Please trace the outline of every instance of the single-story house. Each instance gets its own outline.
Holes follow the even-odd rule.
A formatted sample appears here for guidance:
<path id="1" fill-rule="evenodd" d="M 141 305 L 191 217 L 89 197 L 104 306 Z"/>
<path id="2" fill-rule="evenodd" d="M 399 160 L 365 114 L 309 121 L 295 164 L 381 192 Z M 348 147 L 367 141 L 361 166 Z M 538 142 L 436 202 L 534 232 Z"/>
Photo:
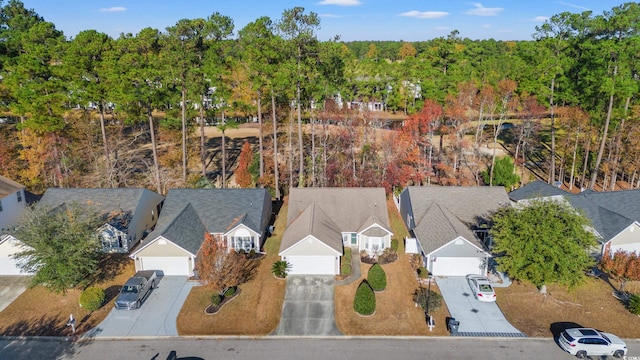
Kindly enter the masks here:
<path id="1" fill-rule="evenodd" d="M 574 194 L 558 189 L 559 193 L 552 186 L 538 181 L 526 185 L 519 189 L 509 193 L 509 197 L 518 204 L 533 198 L 550 198 L 561 197 L 573 207 L 582 211 L 591 222 L 592 229 L 601 241 L 602 247 L 597 255 L 603 255 L 608 252 L 611 256 L 618 250 L 640 253 L 640 189 L 600 192 L 587 190 Z"/>
<path id="2" fill-rule="evenodd" d="M 491 256 L 482 241 L 488 229 L 486 225 L 490 216 L 501 207 L 511 205 L 504 187 L 498 186 L 455 187 L 451 186 L 436 186 L 416 187 L 412 186 L 403 190 L 399 197 L 399 207 L 400 213 L 412 237 L 407 239 L 407 249 L 413 248 L 415 252 L 422 255 L 425 268 L 434 276 L 465 276 L 469 274 L 487 275 L 488 261 Z"/>
<path id="3" fill-rule="evenodd" d="M 146 189 L 132 188 L 49 188 L 38 202 L 37 207 L 47 207 L 53 211 L 57 208 L 75 203 L 84 206 L 90 206 L 104 223 L 98 228 L 96 233 L 102 244 L 102 251 L 112 253 L 129 253 L 155 226 L 164 200 L 163 196 Z"/>
<path id="4" fill-rule="evenodd" d="M 2 230 L 8 230 L 14 226 L 15 226 L 26 207 L 25 186 L 3 176 L 0 176 L 0 235 L 5 231 Z"/>
<path id="5" fill-rule="evenodd" d="M 279 252 L 282 260 L 288 262 L 291 266 L 289 274 L 335 275 L 340 273 L 340 260 L 345 246 L 353 248 L 354 252 L 365 251 L 372 255 L 378 254 L 391 245 L 391 232 L 384 188 L 292 188 L 289 193 L 287 226 L 284 232 Z"/>
<path id="6" fill-rule="evenodd" d="M 136 270 L 157 270 L 166 275 L 194 276 L 195 263 L 206 232 L 223 240 L 230 249 L 259 252 L 265 240 L 272 213 L 272 201 L 267 189 L 171 189 L 167 194 L 161 214 L 155 229 L 129 256 L 135 261 Z"/>

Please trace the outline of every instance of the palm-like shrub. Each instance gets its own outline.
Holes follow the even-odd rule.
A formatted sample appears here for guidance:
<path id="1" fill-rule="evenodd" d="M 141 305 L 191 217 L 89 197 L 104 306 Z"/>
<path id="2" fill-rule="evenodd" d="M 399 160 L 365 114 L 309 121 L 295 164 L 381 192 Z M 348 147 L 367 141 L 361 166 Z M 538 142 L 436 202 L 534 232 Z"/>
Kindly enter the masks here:
<path id="1" fill-rule="evenodd" d="M 363 315 L 372 315 L 375 311 L 376 306 L 375 293 L 369 284 L 366 280 L 362 281 L 356 291 L 354 302 L 354 309 L 358 314 Z"/>
<path id="2" fill-rule="evenodd" d="M 630 312 L 634 313 L 632 314 L 640 315 L 640 295 L 636 294 L 635 294 L 630 297 L 628 307 Z"/>
<path id="3" fill-rule="evenodd" d="M 282 261 L 276 261 L 273 265 L 271 269 L 272 272 L 276 277 L 281 278 L 286 278 L 286 277 L 288 273 L 291 268 L 291 266 L 288 262 L 284 261 L 280 260 Z"/>
<path id="4" fill-rule="evenodd" d="M 387 284 L 386 279 L 386 274 L 384 270 L 380 265 L 376 263 L 369 269 L 367 279 L 371 287 L 375 291 L 381 291 L 385 289 Z"/>

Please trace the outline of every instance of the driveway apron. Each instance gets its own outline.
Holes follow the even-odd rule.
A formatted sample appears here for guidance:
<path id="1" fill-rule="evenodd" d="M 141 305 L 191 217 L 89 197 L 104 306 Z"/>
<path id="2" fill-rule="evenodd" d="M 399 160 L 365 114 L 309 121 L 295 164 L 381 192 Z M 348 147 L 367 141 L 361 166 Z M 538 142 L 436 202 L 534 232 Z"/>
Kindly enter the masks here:
<path id="1" fill-rule="evenodd" d="M 0 311 L 4 310 L 7 307 L 18 297 L 25 291 L 31 281 L 32 277 L 28 276 L 12 275 L 14 276 L 0 276 Z"/>
<path id="2" fill-rule="evenodd" d="M 334 289 L 334 276 L 296 276 L 290 275 L 287 279 L 287 283 L 280 324 L 272 335 L 291 336 L 314 336 L 341 335 L 335 324 Z"/>
<path id="3" fill-rule="evenodd" d="M 496 302 L 481 302 L 474 297 L 468 284 L 465 277 L 437 277 L 436 282 L 442 294 L 447 307 L 452 317 L 459 321 L 458 336 L 520 337 L 524 337 L 524 335 L 507 321 Z"/>
<path id="4" fill-rule="evenodd" d="M 95 328 L 86 333 L 83 337 L 92 338 L 102 338 L 144 336 L 178 336 L 176 321 L 177 316 L 183 304 L 191 289 L 196 283 L 187 281 L 187 277 L 181 276 L 163 276 L 139 309 L 133 310 L 122 310 L 112 309 L 108 316 Z"/>

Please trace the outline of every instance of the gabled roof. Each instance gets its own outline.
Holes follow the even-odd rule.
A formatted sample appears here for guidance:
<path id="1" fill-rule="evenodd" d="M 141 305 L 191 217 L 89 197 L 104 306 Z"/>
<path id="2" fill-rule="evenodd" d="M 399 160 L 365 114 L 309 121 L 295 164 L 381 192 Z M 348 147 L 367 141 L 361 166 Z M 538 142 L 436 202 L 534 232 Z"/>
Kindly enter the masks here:
<path id="1" fill-rule="evenodd" d="M 342 242 L 341 233 L 337 230 L 337 226 L 325 212 L 314 203 L 310 203 L 287 228 L 283 235 L 280 249 L 280 253 L 285 251 L 309 235 L 313 236 L 338 252 L 342 254 Z"/>
<path id="2" fill-rule="evenodd" d="M 266 189 L 170 189 L 167 195 L 155 229 L 146 239 L 153 240 L 161 235 L 195 255 L 203 241 L 205 232 L 223 234 L 241 223 L 260 235 L 264 229 L 260 228 L 266 215 L 263 207 L 266 199 L 270 197 Z"/>
<path id="3" fill-rule="evenodd" d="M 538 197 L 543 197 L 568 195 L 571 194 L 557 187 L 551 185 L 545 182 L 539 181 L 535 181 L 520 187 L 520 188 L 510 192 L 507 196 L 514 201 L 518 201 L 526 199 L 530 199 Z"/>
<path id="4" fill-rule="evenodd" d="M 467 187 L 439 186 L 429 186 L 425 187 L 409 187 L 404 191 L 408 192 L 415 223 L 413 233 L 418 239 L 424 251 L 430 253 L 454 239 L 461 236 L 480 248 L 483 246 L 473 233 L 472 228 L 484 222 L 497 210 L 503 206 L 509 206 L 510 202 L 504 187 L 499 186 L 489 187 L 485 186 Z"/>
<path id="5" fill-rule="evenodd" d="M 131 219 L 135 213 L 143 194 L 147 192 L 155 195 L 161 202 L 162 196 L 149 190 L 141 188 L 48 188 L 36 206 L 41 207 L 46 206 L 52 209 L 67 206 L 73 202 L 83 205 L 92 207 L 103 220 L 121 230 L 126 229 Z"/>
<path id="6" fill-rule="evenodd" d="M 373 221 L 386 229 L 391 230 L 384 188 L 290 188 L 287 219 L 287 226 L 293 222 L 311 203 L 315 203 L 329 216 L 336 226 L 336 230 L 343 232 L 355 232 L 370 225 Z"/>
<path id="7" fill-rule="evenodd" d="M 0 198 L 4 197 L 8 195 L 16 192 L 22 189 L 26 189 L 24 185 L 20 184 L 15 181 L 0 175 Z"/>

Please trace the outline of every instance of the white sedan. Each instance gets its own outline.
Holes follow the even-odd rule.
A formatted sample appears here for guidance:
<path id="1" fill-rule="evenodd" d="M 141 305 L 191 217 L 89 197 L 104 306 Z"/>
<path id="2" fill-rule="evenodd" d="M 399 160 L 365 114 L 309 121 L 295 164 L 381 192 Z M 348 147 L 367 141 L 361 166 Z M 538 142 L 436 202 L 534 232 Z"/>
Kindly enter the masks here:
<path id="1" fill-rule="evenodd" d="M 483 276 L 477 275 L 467 275 L 467 280 L 475 298 L 480 301 L 487 302 L 496 302 L 496 295 L 492 285 L 489 279 Z"/>

